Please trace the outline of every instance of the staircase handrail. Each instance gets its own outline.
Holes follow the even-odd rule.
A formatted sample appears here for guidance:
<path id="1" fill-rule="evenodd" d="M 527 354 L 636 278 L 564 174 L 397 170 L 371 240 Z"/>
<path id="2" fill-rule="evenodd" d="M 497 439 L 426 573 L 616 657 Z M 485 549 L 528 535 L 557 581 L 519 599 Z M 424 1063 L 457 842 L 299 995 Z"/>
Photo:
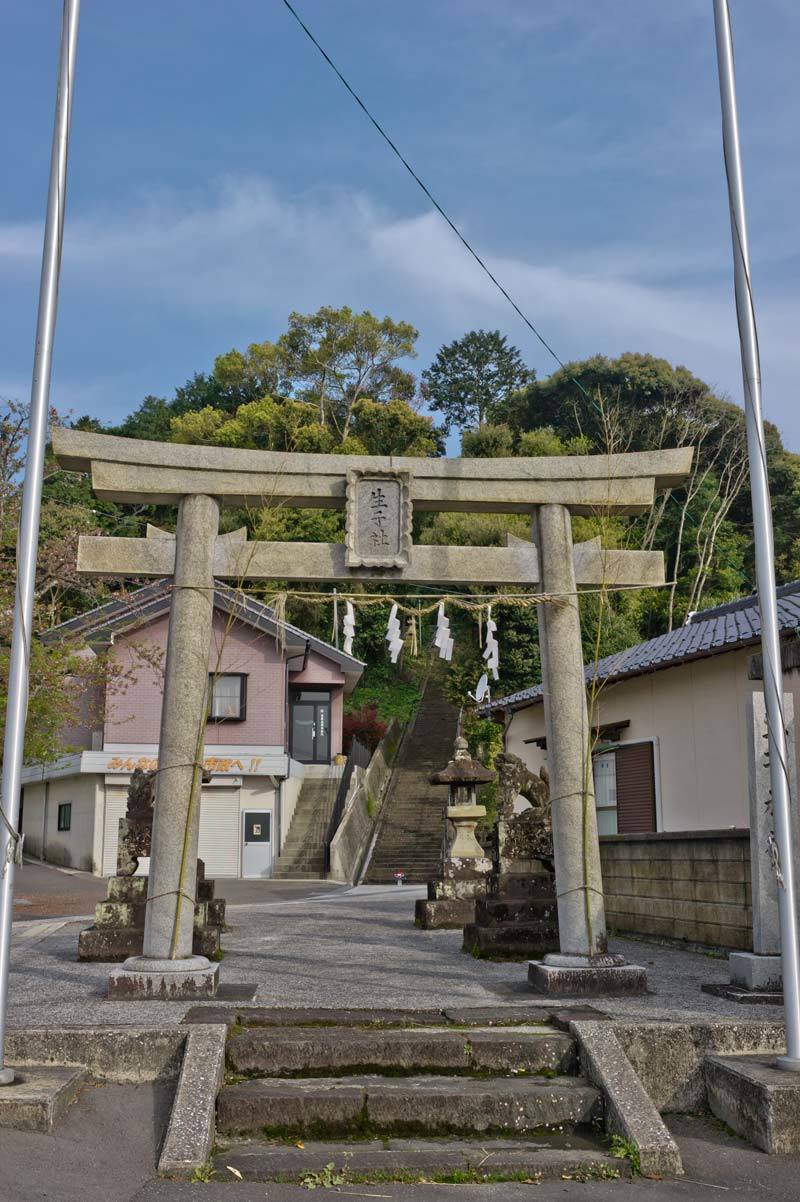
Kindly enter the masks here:
<path id="1" fill-rule="evenodd" d="M 331 866 L 331 843 L 342 819 L 353 773 L 356 768 L 367 769 L 372 757 L 372 752 L 354 737 L 351 742 L 342 774 L 339 781 L 333 808 L 323 841 L 323 872 L 327 877 Z"/>

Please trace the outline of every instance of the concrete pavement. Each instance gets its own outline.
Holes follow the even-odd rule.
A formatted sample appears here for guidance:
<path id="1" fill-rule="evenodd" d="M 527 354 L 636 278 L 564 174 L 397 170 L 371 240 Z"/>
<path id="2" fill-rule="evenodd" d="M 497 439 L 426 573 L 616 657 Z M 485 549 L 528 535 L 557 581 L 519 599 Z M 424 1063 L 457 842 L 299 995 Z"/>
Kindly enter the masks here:
<path id="1" fill-rule="evenodd" d="M 223 941 L 222 984 L 256 984 L 255 1004 L 287 1006 L 435 1008 L 445 1005 L 486 1006 L 535 1002 L 527 986 L 525 964 L 479 961 L 462 953 L 460 931 L 420 931 L 413 926 L 414 901 L 424 893 L 419 887 L 363 886 L 355 889 L 327 888 L 318 882 L 286 882 L 264 894 L 274 900 L 232 902 Z M 180 1021 L 189 1005 L 175 1002 L 111 1002 L 105 997 L 108 965 L 78 963 L 75 958 L 80 921 L 70 920 L 32 939 L 27 922 L 14 926 L 10 999 L 11 1026 L 110 1024 L 162 1025 Z M 746 1007 L 701 993 L 700 984 L 727 981 L 727 961 L 690 951 L 630 940 L 612 940 L 612 949 L 647 967 L 651 992 L 645 997 L 604 1000 L 601 1008 L 616 1016 L 638 1019 L 697 1019 L 720 1018 L 781 1020 L 779 1009 L 763 1006 Z"/>

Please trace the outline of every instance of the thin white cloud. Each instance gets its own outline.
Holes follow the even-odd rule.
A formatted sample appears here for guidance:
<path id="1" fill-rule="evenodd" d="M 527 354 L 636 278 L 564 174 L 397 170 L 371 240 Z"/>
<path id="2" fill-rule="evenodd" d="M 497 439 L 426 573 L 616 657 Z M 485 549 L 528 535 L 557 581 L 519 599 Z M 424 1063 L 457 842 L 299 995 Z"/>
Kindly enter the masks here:
<path id="1" fill-rule="evenodd" d="M 119 356 L 128 319 L 139 310 L 164 317 L 148 336 L 168 340 L 174 315 L 205 330 L 242 330 L 238 343 L 278 334 L 290 309 L 312 310 L 322 304 L 348 304 L 413 320 L 423 331 L 426 351 L 474 326 L 500 326 L 544 375 L 555 366 L 435 213 L 407 218 L 389 213 L 362 194 L 320 191 L 293 197 L 281 196 L 267 179 L 225 179 L 205 197 L 151 196 L 128 211 L 69 216 L 65 237 L 64 286 L 83 323 L 117 323 L 120 335 L 110 353 Z M 654 280 L 652 266 L 681 249 L 667 246 L 649 251 L 633 245 L 560 266 L 491 254 L 491 247 L 481 247 L 492 267 L 565 361 L 600 352 L 647 351 L 684 363 L 714 386 L 738 398 L 740 392 L 738 352 L 728 271 L 695 271 L 692 285 Z M 766 295 L 760 304 L 768 415 L 783 426 L 793 446 L 800 443 L 800 424 L 794 416 L 795 342 L 800 310 L 796 300 Z M 36 224 L 0 224 L 0 272 L 11 281 L 38 271 L 42 234 Z M 122 378 L 128 365 L 94 360 L 98 348 L 87 345 L 81 379 L 72 353 L 66 394 L 88 398 L 107 392 L 116 369 Z M 154 351 L 145 342 L 129 349 L 141 361 Z M 209 349 L 209 358 L 225 348 L 227 334 Z M 146 391 L 164 391 L 155 380 Z"/>

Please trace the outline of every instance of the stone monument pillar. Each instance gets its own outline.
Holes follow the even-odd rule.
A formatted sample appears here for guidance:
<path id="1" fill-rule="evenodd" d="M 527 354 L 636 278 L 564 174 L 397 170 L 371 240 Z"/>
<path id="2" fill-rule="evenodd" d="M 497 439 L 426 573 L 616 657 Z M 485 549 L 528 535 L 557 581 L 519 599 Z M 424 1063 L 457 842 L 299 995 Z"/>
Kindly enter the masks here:
<path id="1" fill-rule="evenodd" d="M 643 992 L 647 986 L 645 969 L 608 954 L 599 847 L 591 759 L 591 735 L 588 716 L 570 514 L 565 506 L 546 503 L 533 512 L 533 539 L 539 549 L 541 591 L 561 596 L 561 601 L 538 606 L 550 791 L 560 951 L 529 964 L 529 982 L 534 989 L 547 994 L 582 995 Z"/>
<path id="2" fill-rule="evenodd" d="M 219 969 L 204 957 L 192 955 L 202 762 L 208 704 L 209 659 L 213 613 L 213 557 L 219 522 L 219 503 L 207 495 L 188 495 L 180 501 L 176 534 L 175 564 L 164 683 L 143 956 L 130 958 L 110 974 L 109 997 L 196 998 L 215 994 Z"/>
<path id="3" fill-rule="evenodd" d="M 486 807 L 476 804 L 476 785 L 492 782 L 496 775 L 470 756 L 466 739 L 459 736 L 455 741 L 454 756 L 445 769 L 430 776 L 430 784 L 449 786 L 450 802 L 446 811 L 446 818 L 455 828 L 454 837 L 442 864 L 441 877 L 428 883 L 428 900 L 418 899 L 415 908 L 415 925 L 424 928 L 459 928 L 474 920 L 476 899 L 486 895 L 486 881 L 493 865 L 475 836 L 476 825 L 486 814 Z"/>
<path id="4" fill-rule="evenodd" d="M 748 700 L 748 773 L 750 824 L 751 897 L 753 932 L 753 952 L 732 952 L 729 958 L 731 986 L 739 990 L 763 993 L 780 993 L 782 989 L 780 930 L 778 907 L 778 864 L 775 846 L 764 692 L 754 692 Z M 795 862 L 798 858 L 797 803 L 797 781 L 792 694 L 783 694 L 783 705 L 787 734 L 787 765 L 794 820 L 793 839 Z"/>

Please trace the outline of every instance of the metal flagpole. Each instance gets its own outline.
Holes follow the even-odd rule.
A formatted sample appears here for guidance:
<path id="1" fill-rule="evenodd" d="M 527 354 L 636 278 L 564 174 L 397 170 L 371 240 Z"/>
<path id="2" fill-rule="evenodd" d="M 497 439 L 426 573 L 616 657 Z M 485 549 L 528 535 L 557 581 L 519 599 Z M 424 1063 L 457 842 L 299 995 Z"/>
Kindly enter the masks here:
<path id="1" fill-rule="evenodd" d="M 713 0 L 722 113 L 723 141 L 733 245 L 736 307 L 741 350 L 755 548 L 756 582 L 760 614 L 764 689 L 768 731 L 768 747 L 775 836 L 779 858 L 778 895 L 787 1052 L 775 1062 L 782 1068 L 800 1071 L 800 975 L 798 959 L 798 931 L 792 851 L 792 803 L 787 766 L 786 737 L 782 699 L 782 677 L 774 563 L 773 533 L 762 414 L 760 362 L 752 293 L 735 86 L 735 75 L 730 15 L 727 0 Z"/>
<path id="2" fill-rule="evenodd" d="M 0 963 L 0 1086 L 14 1082 L 14 1071 L 5 1066 L 4 1047 L 8 993 L 14 870 L 20 842 L 17 826 L 19 818 L 22 761 L 28 696 L 28 674 L 39 525 L 53 348 L 56 319 L 66 194 L 69 131 L 73 90 L 80 0 L 64 0 L 63 9 L 57 90 L 34 357 L 26 464 L 17 547 L 17 578 L 9 669 L 8 692 L 0 801 Z"/>

